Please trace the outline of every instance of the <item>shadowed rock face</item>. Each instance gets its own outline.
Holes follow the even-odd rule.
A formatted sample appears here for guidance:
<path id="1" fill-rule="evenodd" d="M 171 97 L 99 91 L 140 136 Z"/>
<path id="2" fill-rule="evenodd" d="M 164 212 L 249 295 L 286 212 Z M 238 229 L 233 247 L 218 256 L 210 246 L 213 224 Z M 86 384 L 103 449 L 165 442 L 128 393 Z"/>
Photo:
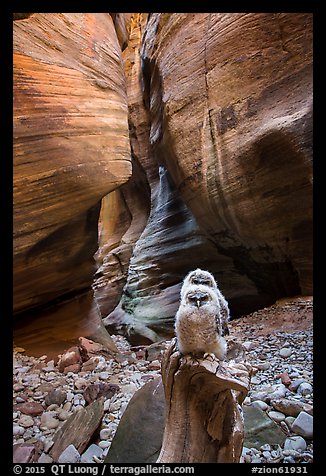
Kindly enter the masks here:
<path id="1" fill-rule="evenodd" d="M 150 212 L 148 221 L 137 242 L 129 248 L 132 253 L 121 298 L 117 307 L 105 320 L 106 324 L 126 324 L 153 340 L 156 334 L 145 331 L 149 325 L 159 331 L 171 327 L 177 306 L 181 279 L 191 269 L 199 267 L 212 271 L 229 302 L 233 316 L 249 312 L 272 303 L 279 297 L 312 293 L 312 118 L 311 113 L 312 91 L 312 15 L 308 14 L 149 14 L 147 24 L 134 16 L 127 18 L 130 42 L 124 50 L 129 106 L 130 139 L 151 190 Z M 117 304 L 107 303 L 104 315 Z M 135 71 L 140 79 L 137 84 Z"/>
<path id="2" fill-rule="evenodd" d="M 97 223 L 102 197 L 126 182 L 131 173 L 130 148 L 128 135 L 127 104 L 124 74 L 121 58 L 121 51 L 110 14 L 58 13 L 35 14 L 14 23 L 14 311 L 18 312 L 50 302 L 55 299 L 90 287 L 95 269 L 93 255 L 97 248 Z"/>

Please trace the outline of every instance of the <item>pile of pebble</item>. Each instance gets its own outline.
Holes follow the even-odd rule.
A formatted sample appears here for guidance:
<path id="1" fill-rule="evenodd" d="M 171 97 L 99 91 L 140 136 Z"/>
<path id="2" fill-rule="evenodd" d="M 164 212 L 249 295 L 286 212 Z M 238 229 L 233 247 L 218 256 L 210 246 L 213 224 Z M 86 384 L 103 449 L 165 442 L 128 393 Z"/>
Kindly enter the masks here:
<path id="1" fill-rule="evenodd" d="M 102 463 L 109 449 L 120 420 L 133 394 L 149 380 L 160 374 L 160 356 L 164 349 L 146 359 L 144 353 L 132 351 L 127 340 L 120 336 L 112 336 L 120 352 L 125 356 L 125 360 L 118 361 L 101 355 L 94 357 L 78 373 L 70 372 L 64 374 L 59 371 L 53 360 L 47 361 L 46 355 L 39 358 L 26 356 L 22 353 L 14 352 L 14 379 L 13 444 L 26 443 L 42 445 L 38 463 L 52 463 L 50 453 L 54 434 L 72 413 L 85 407 L 84 390 L 92 383 L 103 382 L 119 385 L 119 390 L 111 398 L 107 398 L 104 403 L 104 414 L 99 431 L 99 439 L 80 454 L 73 445 L 68 446 L 59 457 L 58 462 Z M 239 334 L 239 339 L 247 350 L 248 361 L 254 366 L 254 374 L 251 381 L 251 389 L 243 405 L 258 406 L 283 429 L 287 436 L 283 445 L 263 444 L 259 449 L 244 447 L 241 459 L 242 463 L 271 463 L 275 462 L 290 463 L 313 462 L 313 417 L 312 330 L 289 333 L 276 331 L 268 335 L 257 336 L 251 326 L 243 324 L 232 332 L 232 322 L 231 331 L 233 336 Z"/>
<path id="2" fill-rule="evenodd" d="M 243 404 L 257 406 L 267 413 L 269 417 L 277 423 L 287 435 L 283 446 L 264 444 L 258 449 L 243 447 L 242 462 L 253 463 L 269 463 L 276 462 L 289 463 L 312 462 L 313 458 L 313 335 L 312 329 L 295 332 L 274 332 L 269 335 L 257 336 L 251 325 L 237 325 L 237 332 L 241 331 L 242 343 L 246 349 L 248 360 L 254 368 L 254 374 L 251 380 L 251 389 Z"/>
<path id="3" fill-rule="evenodd" d="M 13 444 L 28 443 L 32 445 L 41 445 L 42 450 L 37 463 L 49 463 L 53 461 L 49 453 L 53 444 L 54 433 L 62 426 L 72 413 L 84 408 L 87 404 L 83 394 L 88 385 L 99 382 L 108 382 L 119 386 L 118 392 L 104 401 L 104 415 L 102 419 L 99 435 L 99 441 L 90 445 L 81 456 L 71 444 L 59 458 L 58 462 L 76 462 L 87 463 L 102 462 L 110 448 L 111 442 L 122 415 L 134 393 L 149 380 L 160 374 L 160 360 L 146 360 L 143 355 L 139 358 L 130 348 L 129 344 L 122 336 L 112 336 L 116 344 L 125 359 L 119 362 L 111 358 L 100 355 L 91 358 L 87 363 L 90 369 L 94 363 L 92 371 L 82 369 L 79 373 L 69 372 L 65 375 L 59 371 L 53 360 L 46 362 L 47 356 L 43 356 L 39 358 L 27 356 L 19 352 L 14 352 L 13 419 Z"/>

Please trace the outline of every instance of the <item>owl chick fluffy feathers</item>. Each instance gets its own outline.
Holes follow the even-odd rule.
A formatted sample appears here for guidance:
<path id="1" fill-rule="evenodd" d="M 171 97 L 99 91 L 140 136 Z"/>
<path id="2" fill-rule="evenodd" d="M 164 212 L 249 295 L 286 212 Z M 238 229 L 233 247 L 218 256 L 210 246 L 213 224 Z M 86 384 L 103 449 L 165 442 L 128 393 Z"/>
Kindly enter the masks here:
<path id="1" fill-rule="evenodd" d="M 179 308 L 176 314 L 175 327 L 179 350 L 183 354 L 213 353 L 221 360 L 226 356 L 227 345 L 223 335 L 229 333 L 227 323 L 229 316 L 229 309 L 226 300 L 218 288 L 214 278 L 209 272 L 197 269 L 188 274 L 185 279 L 180 294 L 181 300 Z"/>

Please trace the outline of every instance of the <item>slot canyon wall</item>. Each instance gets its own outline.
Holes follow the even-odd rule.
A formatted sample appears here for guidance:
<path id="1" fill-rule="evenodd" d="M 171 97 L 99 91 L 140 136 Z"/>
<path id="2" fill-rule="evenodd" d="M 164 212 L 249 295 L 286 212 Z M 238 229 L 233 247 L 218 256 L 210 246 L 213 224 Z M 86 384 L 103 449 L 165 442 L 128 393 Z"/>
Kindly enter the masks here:
<path id="1" fill-rule="evenodd" d="M 154 340 L 158 334 L 171 331 L 178 302 L 181 280 L 190 269 L 201 267 L 213 272 L 230 305 L 232 316 L 239 316 L 270 304 L 280 297 L 312 293 L 312 15 L 306 14 L 157 14 L 128 16 L 125 26 L 129 31 L 129 41 L 125 40 L 123 55 L 127 80 L 130 140 L 134 163 L 134 179 L 143 180 L 143 189 L 151 188 L 151 201 L 141 211 L 140 200 L 145 194 L 130 192 L 131 181 L 120 189 L 121 216 L 128 215 L 131 226 L 121 230 L 121 239 L 117 245 L 110 239 L 99 250 L 98 257 L 102 256 L 94 288 L 106 326 L 127 326 L 130 333 L 139 333 Z M 112 282 L 117 288 L 116 298 L 111 300 Z M 144 211 L 148 220 L 142 232 L 143 224 Z M 136 231 L 134 222 L 143 223 Z M 108 215 L 102 214 L 102 227 Z M 120 271 L 118 283 L 116 269 Z"/>
<path id="2" fill-rule="evenodd" d="M 94 295 L 89 291 L 92 312 L 102 317 L 108 329 L 116 328 L 155 340 L 164 334 L 171 333 L 182 279 L 189 270 L 199 266 L 212 272 L 229 302 L 232 316 L 238 316 L 270 304 L 280 297 L 312 293 L 312 14 L 141 14 L 36 14 L 14 21 L 14 300 L 17 313 L 53 302 L 93 288 Z M 100 214 L 99 241 L 97 248 L 97 221 Z"/>
<path id="3" fill-rule="evenodd" d="M 20 313 L 75 296 L 91 288 L 95 267 L 93 256 L 97 248 L 97 224 L 102 198 L 128 180 L 131 170 L 126 87 L 120 47 L 111 16 L 107 14 L 67 13 L 36 13 L 17 16 L 13 26 L 14 108 L 14 313 Z M 101 329 L 101 321 L 91 296 L 85 302 L 84 317 L 97 320 L 97 326 Z"/>

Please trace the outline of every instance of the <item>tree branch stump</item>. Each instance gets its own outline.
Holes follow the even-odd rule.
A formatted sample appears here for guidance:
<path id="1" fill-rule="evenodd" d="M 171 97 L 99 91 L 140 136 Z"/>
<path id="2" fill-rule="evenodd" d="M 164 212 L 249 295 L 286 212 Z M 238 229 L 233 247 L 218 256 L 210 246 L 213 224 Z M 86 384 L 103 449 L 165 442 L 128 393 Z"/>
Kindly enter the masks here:
<path id="1" fill-rule="evenodd" d="M 195 463 L 206 462 L 223 463 L 227 462 L 234 463 L 239 462 L 242 451 L 244 435 L 244 427 L 241 404 L 248 393 L 251 373 L 251 366 L 245 362 L 245 354 L 242 346 L 232 341 L 228 342 L 228 353 L 226 361 L 219 361 L 215 356 L 209 355 L 204 358 L 190 355 L 181 355 L 178 351 L 176 345 L 176 339 L 173 339 L 170 346 L 165 352 L 162 363 L 162 378 L 164 387 L 166 403 L 166 416 L 162 447 L 157 463 Z"/>

